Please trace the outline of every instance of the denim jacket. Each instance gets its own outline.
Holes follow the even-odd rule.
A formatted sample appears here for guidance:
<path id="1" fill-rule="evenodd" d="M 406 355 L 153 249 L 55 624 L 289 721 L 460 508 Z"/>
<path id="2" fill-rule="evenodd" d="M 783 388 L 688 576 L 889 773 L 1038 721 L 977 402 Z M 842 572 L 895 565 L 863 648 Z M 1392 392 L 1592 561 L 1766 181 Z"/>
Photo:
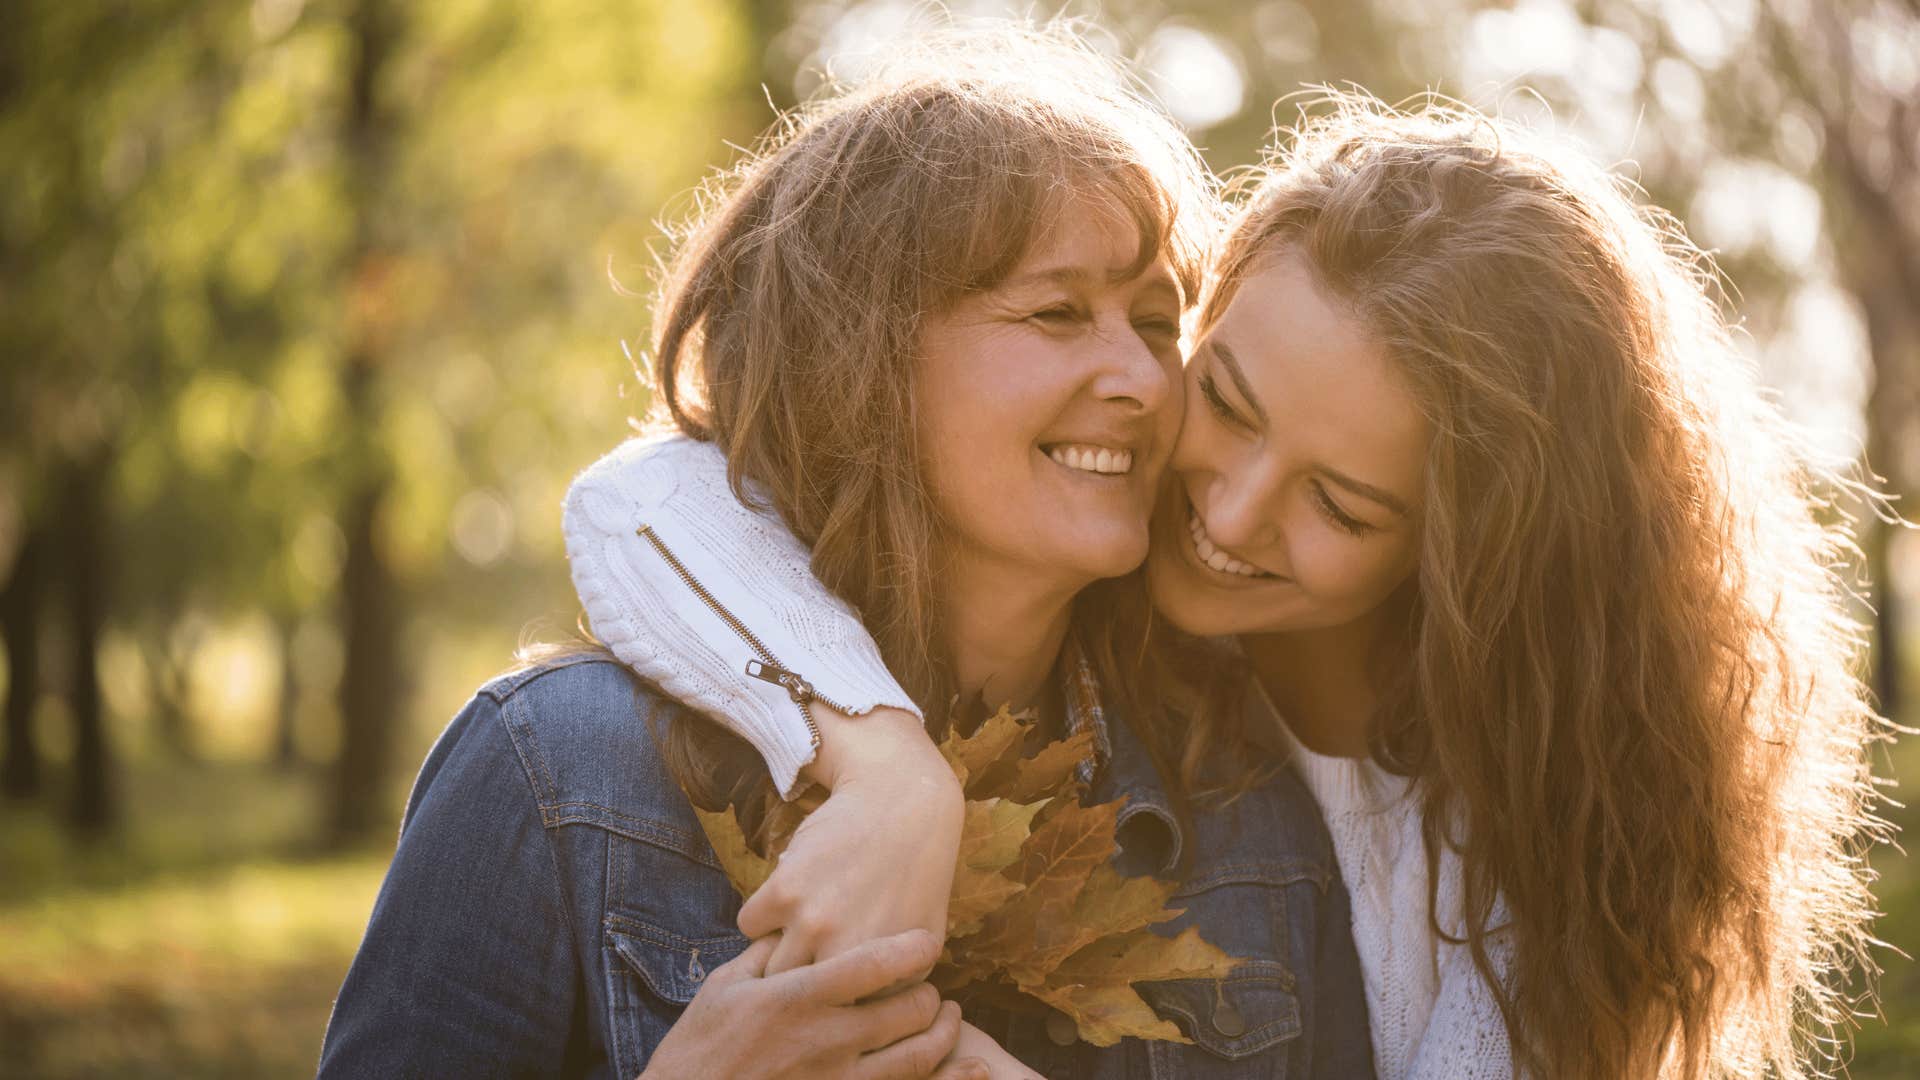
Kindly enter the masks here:
<path id="1" fill-rule="evenodd" d="M 425 761 L 408 802 L 397 851 L 329 1022 L 318 1073 L 324 1078 L 543 1076 L 634 1078 L 712 968 L 738 955 L 749 943 L 734 926 L 740 903 L 653 741 L 651 715 L 665 705 L 610 659 L 584 654 L 500 677 L 482 688 L 447 728 Z M 969 1015 L 1004 1046 L 1050 1078 L 1372 1077 L 1367 1018 L 1345 894 L 1318 807 L 1289 772 L 1222 809 L 1196 811 L 1190 833 L 1178 827 L 1157 773 L 1125 725 L 1070 704 L 1072 723 L 1097 725 L 1092 800 L 1125 799 L 1116 858 L 1123 873 L 1169 873 L 1189 847 L 1190 869 L 1172 906 L 1186 913 L 1156 929 L 1169 934 L 1191 925 L 1244 963 L 1222 982 L 1195 980 L 1139 984 L 1145 999 L 1194 1038 L 1192 1046 L 1128 1039 L 1106 1050 L 1075 1042 L 1063 1017 Z"/>

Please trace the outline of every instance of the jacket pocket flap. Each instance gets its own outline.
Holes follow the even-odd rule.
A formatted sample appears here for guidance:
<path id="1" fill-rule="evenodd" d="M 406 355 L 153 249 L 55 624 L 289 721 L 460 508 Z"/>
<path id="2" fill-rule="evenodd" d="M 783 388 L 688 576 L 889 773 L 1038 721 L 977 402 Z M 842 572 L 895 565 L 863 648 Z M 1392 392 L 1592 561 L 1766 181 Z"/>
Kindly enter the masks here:
<path id="1" fill-rule="evenodd" d="M 690 1002 L 712 970 L 740 955 L 750 943 L 746 936 L 735 933 L 695 939 L 685 938 L 643 923 L 623 919 L 607 928 L 608 941 L 625 964 L 637 974 L 653 992 L 665 1001 L 682 1006 Z"/>
<path id="2" fill-rule="evenodd" d="M 1293 978 L 1282 964 L 1270 961 L 1244 960 L 1223 980 L 1195 979 L 1135 983 L 1136 992 L 1163 1017 L 1177 1023 L 1185 1034 L 1210 1053 L 1233 1061 L 1247 1057 L 1301 1034 L 1302 1024 Z"/>

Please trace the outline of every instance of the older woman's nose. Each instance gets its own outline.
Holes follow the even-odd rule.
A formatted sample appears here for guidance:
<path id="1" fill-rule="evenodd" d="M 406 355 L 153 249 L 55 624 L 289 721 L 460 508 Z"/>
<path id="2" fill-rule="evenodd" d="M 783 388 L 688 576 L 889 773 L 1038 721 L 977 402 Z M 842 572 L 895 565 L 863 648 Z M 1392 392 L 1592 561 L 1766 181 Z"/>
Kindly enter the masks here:
<path id="1" fill-rule="evenodd" d="M 1099 371 L 1095 384 L 1095 392 L 1105 400 L 1127 400 L 1137 404 L 1143 412 L 1154 413 L 1167 406 L 1173 387 L 1175 374 L 1155 351 L 1129 327 L 1125 332 L 1099 335 L 1095 347 L 1100 350 Z"/>

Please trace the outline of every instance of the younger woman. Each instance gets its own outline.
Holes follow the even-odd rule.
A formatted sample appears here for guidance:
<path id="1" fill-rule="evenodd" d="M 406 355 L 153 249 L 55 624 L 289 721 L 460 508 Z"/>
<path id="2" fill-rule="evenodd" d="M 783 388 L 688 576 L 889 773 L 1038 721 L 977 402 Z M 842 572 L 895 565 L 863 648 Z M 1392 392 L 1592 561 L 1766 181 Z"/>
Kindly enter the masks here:
<path id="1" fill-rule="evenodd" d="M 1156 516 L 1148 574 L 1159 613 L 1184 633 L 1234 640 L 1253 678 L 1209 689 L 1241 697 L 1243 710 L 1189 732 L 1187 762 L 1233 731 L 1273 730 L 1325 809 L 1352 897 L 1378 1067 L 1384 1077 L 1800 1076 L 1818 1070 L 1846 1011 L 1840 981 L 1860 957 L 1869 902 L 1861 845 L 1873 832 L 1864 748 L 1878 728 L 1855 668 L 1861 641 L 1834 571 L 1847 537 L 1731 340 L 1697 250 L 1585 161 L 1465 109 L 1435 105 L 1407 115 L 1338 95 L 1328 116 L 1307 124 L 1246 195 L 1215 256 L 1187 374 L 1187 415 Z M 911 858 L 950 859 L 951 844 L 917 855 L 880 819 L 858 828 L 841 814 L 780 870 L 742 924 L 791 927 L 824 954 L 912 918 L 884 895 L 871 913 L 822 912 L 815 883 Z M 1036 312 L 1064 335 L 1095 333 L 1078 307 Z M 795 582 L 708 582 L 722 600 Z M 793 666 L 829 676 L 836 662 L 799 644 Z M 862 740 L 864 719 L 830 730 L 826 746 Z M 783 725 L 777 741 L 805 760 L 801 730 Z"/>

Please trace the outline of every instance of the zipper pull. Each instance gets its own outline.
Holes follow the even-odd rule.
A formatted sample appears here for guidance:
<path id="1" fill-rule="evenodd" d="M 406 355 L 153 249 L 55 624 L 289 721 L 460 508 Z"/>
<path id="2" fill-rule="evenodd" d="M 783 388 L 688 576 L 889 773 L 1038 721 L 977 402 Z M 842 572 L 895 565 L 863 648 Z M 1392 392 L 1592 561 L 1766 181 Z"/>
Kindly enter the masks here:
<path id="1" fill-rule="evenodd" d="M 783 687 L 795 703 L 803 705 L 815 696 L 813 688 L 805 678 L 796 673 L 773 664 L 765 663 L 757 659 L 751 659 L 746 662 L 745 672 L 748 676 Z"/>

